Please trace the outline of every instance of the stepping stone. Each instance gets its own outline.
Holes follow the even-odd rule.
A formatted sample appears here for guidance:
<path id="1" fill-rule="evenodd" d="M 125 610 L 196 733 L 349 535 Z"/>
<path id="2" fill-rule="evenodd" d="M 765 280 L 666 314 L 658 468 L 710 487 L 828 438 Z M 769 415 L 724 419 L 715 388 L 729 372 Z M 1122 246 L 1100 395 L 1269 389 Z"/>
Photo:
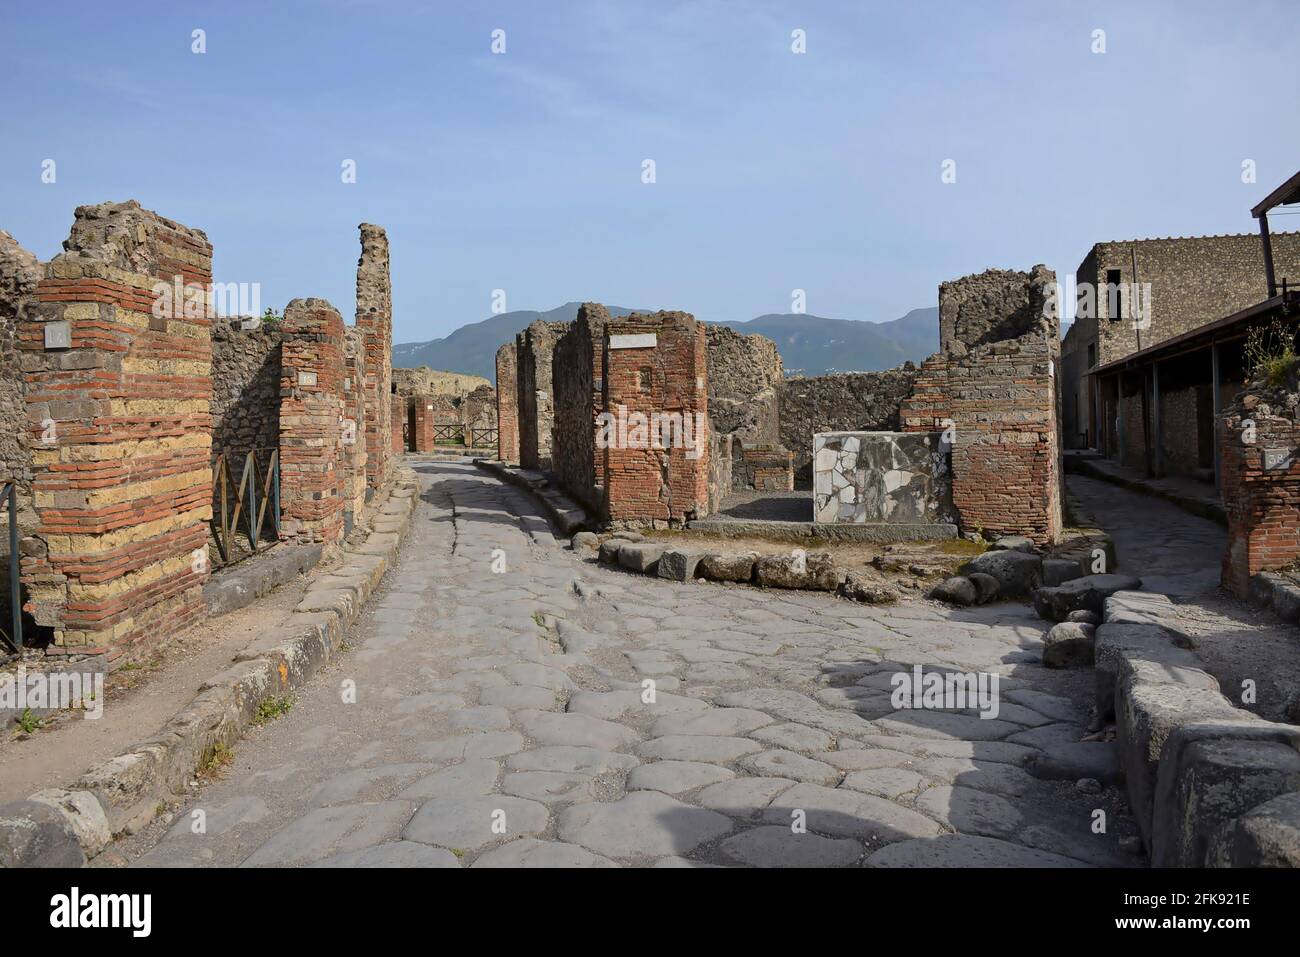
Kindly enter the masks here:
<path id="1" fill-rule="evenodd" d="M 742 764 L 747 769 L 758 775 L 789 778 L 799 781 L 833 786 L 840 780 L 840 773 L 836 768 L 824 763 L 787 750 L 773 750 L 747 758 Z"/>
<path id="2" fill-rule="evenodd" d="M 782 794 L 763 812 L 762 821 L 789 827 L 793 819 L 792 812 L 800 809 L 805 813 L 808 830 L 834 836 L 845 836 L 868 840 L 895 841 L 919 837 L 933 837 L 943 832 L 940 825 L 922 814 L 886 799 L 841 788 L 829 788 L 811 784 L 799 784 Z"/>
<path id="3" fill-rule="evenodd" d="M 544 805 L 535 802 L 501 794 L 488 794 L 435 798 L 423 804 L 402 832 L 403 839 L 464 851 L 472 851 L 513 837 L 539 834 L 546 829 L 549 815 Z M 504 812 L 505 834 L 494 832 L 494 823 L 503 820 L 498 812 Z"/>
<path id="4" fill-rule="evenodd" d="M 989 837 L 1008 837 L 1018 833 L 1023 817 L 1008 801 L 997 795 L 967 787 L 940 786 L 927 789 L 914 802 L 916 807 L 958 832 Z"/>
<path id="5" fill-rule="evenodd" d="M 729 818 L 713 811 L 692 807 L 656 791 L 636 791 L 613 803 L 589 803 L 568 808 L 560 814 L 558 833 L 561 840 L 579 844 L 599 854 L 613 858 L 640 858 L 685 855 L 700 844 L 717 839 L 730 832 L 733 826 Z"/>
<path id="6" fill-rule="evenodd" d="M 576 845 L 530 838 L 521 838 L 484 853 L 474 861 L 472 867 L 499 868 L 534 867 L 539 868 L 606 868 L 619 867 L 616 863 Z"/>
<path id="7" fill-rule="evenodd" d="M 777 747 L 794 751 L 805 751 L 820 752 L 829 750 L 833 743 L 832 737 L 824 732 L 817 729 L 795 723 L 786 723 L 765 727 L 752 733 L 752 738 Z"/>
<path id="8" fill-rule="evenodd" d="M 493 790 L 500 768 L 495 760 L 475 759 L 430 774 L 416 781 L 400 793 L 399 797 L 406 799 L 424 799 L 440 796 L 474 794 L 487 794 Z"/>
<path id="9" fill-rule="evenodd" d="M 1116 592 L 1135 590 L 1141 587 L 1141 578 L 1118 574 L 1094 574 L 1080 577 L 1052 587 L 1039 588 L 1034 594 L 1033 601 L 1035 610 L 1040 617 L 1050 621 L 1063 622 L 1072 611 L 1087 610 L 1102 614 L 1105 600 Z"/>
<path id="10" fill-rule="evenodd" d="M 753 818 L 758 816 L 778 795 L 794 786 L 796 782 L 790 779 L 758 777 L 743 777 L 708 786 L 696 796 L 696 800 L 704 807 L 737 817 Z"/>
<path id="11" fill-rule="evenodd" d="M 345 805 L 315 809 L 295 820 L 279 831 L 248 857 L 240 866 L 257 867 L 304 865 L 332 855 L 362 849 L 396 839 L 410 815 L 413 804 L 405 801 L 387 801 L 375 803 Z"/>
<path id="12" fill-rule="evenodd" d="M 592 747 L 604 750 L 614 750 L 634 744 L 639 737 L 635 731 L 623 725 L 586 715 L 569 713 L 556 713 L 533 710 L 523 710 L 516 715 L 519 724 L 527 735 L 542 744 Z"/>
<path id="13" fill-rule="evenodd" d="M 862 845 L 858 841 L 846 838 L 828 838 L 809 833 L 794 833 L 789 827 L 765 826 L 751 829 L 727 839 L 719 846 L 719 851 L 726 857 L 741 864 L 758 867 L 846 867 L 854 865 L 863 853 Z"/>
<path id="14" fill-rule="evenodd" d="M 573 802 L 592 799 L 591 777 L 583 774 L 553 771 L 523 771 L 508 773 L 503 780 L 501 790 L 505 793 L 524 798 L 549 803 L 555 801 Z"/>
<path id="15" fill-rule="evenodd" d="M 637 766 L 640 762 L 635 756 L 590 747 L 550 746 L 517 753 L 507 759 L 507 767 L 513 770 L 566 772 L 592 776 L 615 770 L 623 770 Z"/>
<path id="16" fill-rule="evenodd" d="M 654 736 L 678 735 L 693 735 L 724 736 L 743 735 L 772 723 L 774 719 L 764 712 L 743 708 L 714 708 L 699 714 L 671 715 L 657 720 L 651 729 Z"/>
<path id="17" fill-rule="evenodd" d="M 446 849 L 405 841 L 397 841 L 332 856 L 309 865 L 314 868 L 460 868 L 461 862 L 455 855 Z"/>
<path id="18" fill-rule="evenodd" d="M 698 761 L 706 763 L 723 764 L 731 763 L 744 756 L 761 750 L 761 745 L 745 738 L 722 736 L 698 735 L 666 735 L 642 744 L 638 750 L 643 757 L 662 760 Z"/>
<path id="19" fill-rule="evenodd" d="M 926 783 L 926 779 L 914 771 L 901 768 L 890 768 L 889 767 L 855 771 L 848 774 L 843 781 L 843 787 L 892 799 L 914 791 Z"/>
<path id="20" fill-rule="evenodd" d="M 945 834 L 933 839 L 903 841 L 878 850 L 867 858 L 866 867 L 936 868 L 941 867 L 976 868 L 986 867 L 995 868 L 1023 867 L 1028 868 L 1059 867 L 1088 867 L 1084 862 L 992 838 L 960 834 Z"/>
<path id="21" fill-rule="evenodd" d="M 674 795 L 734 778 L 734 773 L 729 769 L 706 763 L 668 760 L 635 767 L 628 776 L 626 786 L 627 791 L 644 790 L 655 790 Z"/>

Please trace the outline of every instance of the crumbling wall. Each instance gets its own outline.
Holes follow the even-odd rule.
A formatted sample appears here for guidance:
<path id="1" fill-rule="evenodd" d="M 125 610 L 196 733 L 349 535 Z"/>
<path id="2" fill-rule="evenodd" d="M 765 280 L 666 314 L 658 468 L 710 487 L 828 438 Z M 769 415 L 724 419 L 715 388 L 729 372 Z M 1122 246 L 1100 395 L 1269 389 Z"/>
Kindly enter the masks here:
<path id="1" fill-rule="evenodd" d="M 256 449 L 276 449 L 279 442 L 279 395 L 281 376 L 281 353 L 284 331 L 281 322 L 248 321 L 240 317 L 218 317 L 212 321 L 213 456 L 222 453 L 241 454 Z"/>
<path id="2" fill-rule="evenodd" d="M 522 467 L 549 471 L 552 467 L 552 433 L 554 418 L 554 400 L 552 378 L 553 353 L 556 340 L 567 331 L 568 323 L 553 323 L 537 320 L 516 336 L 520 446 L 520 463 Z"/>
<path id="3" fill-rule="evenodd" d="M 18 316 L 21 306 L 33 298 L 44 271 L 37 257 L 21 247 L 8 232 L 0 230 L 0 481 L 12 481 L 17 485 L 21 508 L 30 510 L 32 477 L 24 384 L 18 356 Z M 7 537 L 3 549 L 7 555 Z"/>
<path id="4" fill-rule="evenodd" d="M 784 381 L 779 390 L 780 425 L 780 443 L 793 453 L 793 465 L 796 483 L 803 488 L 812 487 L 813 435 L 823 432 L 894 431 L 900 429 L 900 407 L 912 390 L 918 372 L 910 361 L 899 368 L 880 372 L 835 374 L 809 378 L 795 378 Z"/>
<path id="5" fill-rule="evenodd" d="M 307 542 L 337 543 L 343 535 L 345 503 L 341 451 L 346 406 L 343 387 L 345 376 L 344 341 L 345 327 L 337 310 L 323 298 L 294 299 L 285 309 L 282 365 L 280 425 L 282 537 Z M 372 340 L 367 333 L 367 352 Z"/>
<path id="6" fill-rule="evenodd" d="M 392 386 L 395 393 L 401 395 L 422 395 L 443 394 L 455 397 L 465 396 L 485 386 L 491 386 L 490 382 L 481 376 L 437 370 L 422 366 L 415 368 L 393 368 L 392 373 Z"/>
<path id="7" fill-rule="evenodd" d="M 364 433 L 366 413 L 365 403 L 366 359 L 365 335 L 363 330 L 352 327 L 344 331 L 344 376 L 343 387 L 344 417 L 342 424 L 342 443 L 341 456 L 344 534 L 350 533 L 366 502 L 367 484 L 366 465 L 368 457 Z"/>
<path id="8" fill-rule="evenodd" d="M 962 529 L 994 537 L 1005 534 L 1024 534 L 1040 545 L 1057 541 L 1061 530 L 1061 475 L 1054 365 L 1059 359 L 1059 321 L 1052 292 L 1056 275 L 1039 264 L 1031 272 L 1010 274 L 1000 269 L 943 284 L 940 292 L 941 352 L 924 362 L 912 395 L 902 406 L 904 431 L 945 431 L 952 436 L 951 466 L 954 502 Z"/>
<path id="9" fill-rule="evenodd" d="M 50 632 L 52 654 L 107 652 L 111 660 L 138 639 L 171 634 L 206 614 L 201 587 L 207 573 L 206 546 L 211 509 L 211 445 L 212 351 L 209 320 L 212 248 L 203 234 L 128 202 L 79 207 L 64 251 L 47 264 L 34 301 L 24 304 L 19 320 L 20 362 L 27 379 L 28 427 L 35 440 L 32 462 L 37 527 L 25 543 L 22 570 L 35 623 Z"/>
<path id="10" fill-rule="evenodd" d="M 359 226 L 362 249 L 358 264 L 356 283 L 356 327 L 364 334 L 366 347 L 364 401 L 366 412 L 364 431 L 367 456 L 367 481 L 371 490 L 379 488 L 391 475 L 391 405 L 388 398 L 392 391 L 392 302 L 389 245 L 385 230 L 378 226 L 364 223 Z"/>
<path id="11" fill-rule="evenodd" d="M 605 479 L 604 472 L 605 456 L 597 446 L 598 417 L 604 410 L 604 339 L 610 316 L 604 305 L 588 302 L 580 306 L 575 320 L 557 341 L 554 350 L 552 373 L 555 406 L 553 436 L 553 468 L 561 484 L 573 497 L 591 509 L 602 510 Z"/>
<path id="12" fill-rule="evenodd" d="M 746 444 L 775 444 L 781 441 L 780 416 L 780 393 L 784 378 L 782 361 L 775 342 L 760 335 L 743 335 L 726 326 L 705 325 L 711 425 L 716 432 L 737 433 L 739 439 Z"/>
<path id="13" fill-rule="evenodd" d="M 610 417 L 611 440 L 603 443 L 606 463 L 606 515 L 617 525 L 677 526 L 708 513 L 709 450 L 706 340 L 704 329 L 691 315 L 680 312 L 660 312 L 652 314 L 636 314 L 611 321 L 606 327 L 604 355 L 604 408 Z M 689 424 L 691 441 L 673 440 L 669 446 L 653 441 L 656 430 L 651 426 L 648 443 L 637 433 L 635 416 L 670 418 Z"/>
<path id="14" fill-rule="evenodd" d="M 516 343 L 503 344 L 497 351 L 495 358 L 496 390 L 498 430 L 498 459 L 504 462 L 515 463 L 519 462 L 520 446 L 518 396 L 519 385 Z"/>

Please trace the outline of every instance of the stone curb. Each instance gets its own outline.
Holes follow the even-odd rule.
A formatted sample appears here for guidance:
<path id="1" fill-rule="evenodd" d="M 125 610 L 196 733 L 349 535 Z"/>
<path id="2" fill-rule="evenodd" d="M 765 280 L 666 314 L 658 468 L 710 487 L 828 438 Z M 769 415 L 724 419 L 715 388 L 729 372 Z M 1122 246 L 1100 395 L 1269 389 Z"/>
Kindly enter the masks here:
<path id="1" fill-rule="evenodd" d="M 537 500 L 567 538 L 579 531 L 596 528 L 597 524 L 582 506 L 573 501 L 553 484 L 543 472 L 510 466 L 500 461 L 480 458 L 472 460 L 475 466 L 508 483 L 527 491 Z"/>
<path id="2" fill-rule="evenodd" d="M 46 789 L 0 808 L 0 867 L 83 866 L 121 834 L 134 834 L 155 818 L 161 804 L 183 792 L 199 767 L 218 745 L 230 746 L 251 724 L 260 704 L 304 685 L 333 655 L 396 555 L 418 503 L 419 480 L 410 468 L 399 468 L 387 488 L 374 498 L 369 531 L 361 536 L 356 529 L 342 548 L 340 564 L 312 582 L 289 620 L 238 654 L 228 668 L 204 682 L 194 699 L 168 721 L 158 734 L 91 768 L 69 788 Z"/>
<path id="3" fill-rule="evenodd" d="M 1300 866 L 1300 804 L 1270 801 L 1300 788 L 1300 728 L 1262 718 L 1239 707 L 1221 693 L 1218 680 L 1201 668 L 1184 635 L 1161 625 L 1160 605 L 1172 605 L 1166 595 L 1119 591 L 1106 599 L 1096 642 L 1096 690 L 1098 719 L 1105 720 L 1113 711 L 1117 727 L 1116 746 L 1131 808 L 1154 867 L 1259 866 Z"/>

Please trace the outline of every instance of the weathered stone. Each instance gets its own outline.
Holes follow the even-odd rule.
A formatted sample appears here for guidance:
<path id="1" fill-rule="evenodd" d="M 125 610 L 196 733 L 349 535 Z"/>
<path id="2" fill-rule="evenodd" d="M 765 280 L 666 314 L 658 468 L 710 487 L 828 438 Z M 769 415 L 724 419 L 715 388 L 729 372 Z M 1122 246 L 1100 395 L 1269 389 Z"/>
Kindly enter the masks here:
<path id="1" fill-rule="evenodd" d="M 561 840 L 580 845 L 606 857 L 638 859 L 688 853 L 701 843 L 721 837 L 734 829 L 731 821 L 722 814 L 689 806 L 656 791 L 635 791 L 613 803 L 589 803 L 568 808 L 560 814 L 558 832 Z"/>
<path id="2" fill-rule="evenodd" d="M 651 574 L 655 573 L 659 560 L 665 549 L 663 545 L 649 542 L 624 544 L 618 551 L 618 564 L 633 571 Z"/>
<path id="3" fill-rule="evenodd" d="M 86 858 L 73 827 L 62 813 L 47 804 L 30 801 L 16 801 L 0 807 L 0 867 L 8 868 L 27 867 L 54 867 L 73 868 L 85 866 Z"/>
<path id="4" fill-rule="evenodd" d="M 1092 665 L 1094 658 L 1094 648 L 1096 633 L 1096 626 L 1080 622 L 1065 621 L 1054 625 L 1045 638 L 1043 654 L 1043 664 L 1050 668 L 1061 668 Z"/>
<path id="5" fill-rule="evenodd" d="M 963 576 L 953 576 L 936 585 L 931 591 L 929 597 L 955 605 L 964 606 L 975 604 L 978 598 L 978 590 L 970 578 Z"/>
<path id="6" fill-rule="evenodd" d="M 1033 868 L 1088 867 L 1084 862 L 993 838 L 961 834 L 944 834 L 936 838 L 909 840 L 887 846 L 870 855 L 865 863 L 869 867 L 905 867 L 922 868 L 955 867 L 965 868 L 1026 867 Z"/>
<path id="7" fill-rule="evenodd" d="M 961 833 L 1004 838 L 1014 836 L 1021 826 L 1022 816 L 1010 802 L 998 795 L 962 786 L 942 786 L 926 789 L 914 802 L 918 809 Z"/>
<path id="8" fill-rule="evenodd" d="M 1300 792 L 1292 792 L 1272 799 L 1259 805 L 1229 824 L 1225 825 L 1215 837 L 1209 852 L 1209 865 L 1217 867 L 1271 867 L 1294 868 L 1300 867 Z"/>
<path id="9" fill-rule="evenodd" d="M 757 867 L 851 867 L 862 855 L 862 846 L 855 840 L 848 838 L 829 838 L 807 833 L 794 833 L 789 826 L 765 826 L 751 829 L 724 840 L 718 849 L 724 856 L 740 864 Z"/>
<path id="10" fill-rule="evenodd" d="M 998 581 L 1000 593 L 1007 597 L 1017 597 L 1030 594 L 1042 584 L 1042 560 L 1038 555 L 1012 550 L 995 550 L 982 553 L 963 565 L 959 570 L 961 574 L 968 575 L 975 572 L 988 574 Z"/>
<path id="11" fill-rule="evenodd" d="M 618 867 L 616 863 L 576 845 L 530 838 L 520 838 L 483 854 L 474 861 L 473 868 L 591 868 L 609 868 Z"/>
<path id="12" fill-rule="evenodd" d="M 1094 611 L 1083 609 L 1072 611 L 1066 616 L 1066 621 L 1097 625 L 1101 624 L 1103 617 Z"/>
<path id="13" fill-rule="evenodd" d="M 975 587 L 976 593 L 976 600 L 978 604 L 985 604 L 997 597 L 1000 590 L 1000 585 L 997 579 L 991 575 L 981 572 L 972 572 L 967 577 Z"/>
<path id="14" fill-rule="evenodd" d="M 626 785 L 627 791 L 644 790 L 654 790 L 674 795 L 734 778 L 734 771 L 715 765 L 697 762 L 668 760 L 655 762 L 637 767 L 630 772 Z"/>
<path id="15" fill-rule="evenodd" d="M 697 566 L 702 557 L 699 553 L 680 549 L 666 549 L 660 557 L 657 567 L 658 576 L 665 579 L 682 582 L 694 580 Z"/>
<path id="16" fill-rule="evenodd" d="M 809 831 L 834 836 L 891 841 L 919 837 L 936 837 L 942 832 L 939 824 L 924 815 L 883 798 L 840 788 L 831 788 L 809 783 L 801 783 L 783 793 L 764 811 L 762 818 L 765 822 L 789 826 L 800 811 Z"/>
<path id="17" fill-rule="evenodd" d="M 1121 779 L 1117 749 L 1115 742 L 1097 741 L 1078 741 L 1050 745 L 1032 756 L 1026 764 L 1027 770 L 1036 777 L 1048 780 L 1077 780 L 1084 777 L 1092 778 L 1106 784 L 1117 784 Z"/>
<path id="18" fill-rule="evenodd" d="M 883 582 L 868 577 L 853 571 L 849 571 L 842 586 L 842 592 L 846 598 L 868 604 L 890 604 L 899 600 L 898 592 Z"/>
<path id="19" fill-rule="evenodd" d="M 1048 558 L 1043 560 L 1043 584 L 1048 587 L 1057 586 L 1080 577 L 1084 574 L 1083 570 L 1076 560 Z"/>
<path id="20" fill-rule="evenodd" d="M 990 550 L 1010 550 L 1028 553 L 1032 553 L 1036 550 L 1033 541 L 1027 537 L 1018 535 L 1000 537 L 990 546 Z"/>
<path id="21" fill-rule="evenodd" d="M 571 541 L 572 548 L 576 551 L 594 551 L 599 549 L 600 542 L 598 537 L 595 533 L 588 531 L 583 531 L 574 535 Z"/>
<path id="22" fill-rule="evenodd" d="M 708 554 L 702 557 L 697 566 L 699 576 L 709 581 L 728 582 L 747 582 L 752 580 L 757 553 L 735 555 L 726 555 Z"/>
<path id="23" fill-rule="evenodd" d="M 617 538 L 610 538 L 600 544 L 598 553 L 600 562 L 608 564 L 619 564 L 619 553 L 624 545 L 629 544 L 625 539 Z"/>
<path id="24" fill-rule="evenodd" d="M 809 553 L 796 555 L 762 555 L 755 564 L 755 581 L 759 586 L 790 589 L 833 591 L 839 586 L 837 573 L 829 553 Z"/>
<path id="25" fill-rule="evenodd" d="M 1047 620 L 1058 622 L 1064 621 L 1070 612 L 1083 609 L 1101 613 L 1105 599 L 1118 591 L 1135 589 L 1141 587 L 1141 579 L 1131 576 L 1112 574 L 1085 575 L 1056 586 L 1039 588 L 1034 594 L 1034 607 L 1039 616 Z"/>

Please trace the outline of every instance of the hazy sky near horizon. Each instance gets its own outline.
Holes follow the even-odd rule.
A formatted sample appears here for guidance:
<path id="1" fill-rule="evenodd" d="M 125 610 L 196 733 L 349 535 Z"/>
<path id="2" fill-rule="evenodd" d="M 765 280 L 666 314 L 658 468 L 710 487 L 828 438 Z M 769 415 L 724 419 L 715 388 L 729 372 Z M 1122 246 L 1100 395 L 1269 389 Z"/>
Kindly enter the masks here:
<path id="1" fill-rule="evenodd" d="M 0 162 L 0 226 L 44 260 L 58 252 L 78 204 L 130 198 L 210 235 L 218 281 L 260 283 L 263 303 L 279 310 L 291 297 L 324 296 L 352 319 L 359 222 L 384 224 L 391 240 L 396 341 L 428 340 L 489 316 L 496 288 L 509 309 L 548 309 L 569 300 L 684 309 L 713 322 L 790 311 L 792 290 L 805 289 L 810 314 L 882 321 L 936 302 L 938 282 L 991 267 L 1024 268 L 1043 261 L 1064 277 L 1098 240 L 1252 231 L 1249 207 L 1300 167 L 1300 68 L 1288 30 L 1292 3 L 1155 2 L 1151 3 L 926 3 L 559 0 L 462 4 L 339 0 L 41 4 L 0 0 L 0 52 L 9 85 Z M 807 53 L 791 52 L 793 30 L 805 30 Z M 1242 183 L 1242 161 L 1256 162 L 1257 183 Z M 41 182 L 44 160 L 56 160 L 57 182 Z M 206 53 L 192 53 L 193 30 L 206 31 Z M 941 182 L 943 161 L 956 161 L 956 183 Z M 343 161 L 356 161 L 356 183 L 342 183 Z M 1094 30 L 1105 30 L 1106 53 L 1092 53 Z M 505 53 L 490 51 L 495 29 L 505 30 Z M 654 159 L 656 182 L 643 184 L 643 160 Z"/>

